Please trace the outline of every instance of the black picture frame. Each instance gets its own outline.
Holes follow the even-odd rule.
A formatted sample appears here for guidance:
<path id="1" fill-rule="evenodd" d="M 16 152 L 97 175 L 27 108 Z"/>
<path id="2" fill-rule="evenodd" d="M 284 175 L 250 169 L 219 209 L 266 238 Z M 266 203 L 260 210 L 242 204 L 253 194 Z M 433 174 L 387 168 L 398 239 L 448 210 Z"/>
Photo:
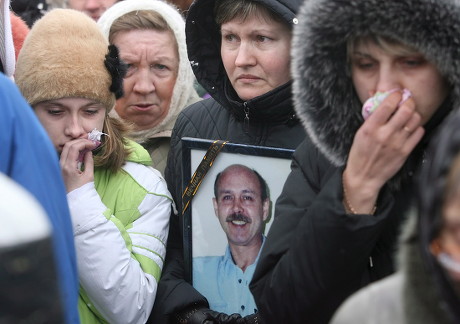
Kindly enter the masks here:
<path id="1" fill-rule="evenodd" d="M 242 164 L 255 170 L 265 179 L 269 188 L 271 205 L 269 219 L 266 225 L 264 234 L 267 234 L 273 218 L 274 205 L 282 190 L 285 181 L 290 171 L 291 158 L 294 150 L 279 148 L 230 143 L 226 143 L 217 156 L 201 183 L 197 192 L 183 216 L 183 235 L 185 270 L 185 277 L 188 282 L 193 285 L 193 256 L 223 255 L 227 241 L 226 237 L 212 207 L 213 188 L 216 175 L 229 165 L 234 164 Z M 183 192 L 188 185 L 192 176 L 208 150 L 215 141 L 209 140 L 185 137 L 182 141 L 182 184 Z"/>

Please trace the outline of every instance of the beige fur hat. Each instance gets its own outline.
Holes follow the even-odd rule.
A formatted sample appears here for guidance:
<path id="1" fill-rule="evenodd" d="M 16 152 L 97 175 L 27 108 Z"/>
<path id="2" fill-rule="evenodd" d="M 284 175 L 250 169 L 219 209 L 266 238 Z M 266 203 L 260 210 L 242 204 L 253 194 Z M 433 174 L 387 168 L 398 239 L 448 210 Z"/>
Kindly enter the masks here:
<path id="1" fill-rule="evenodd" d="M 22 93 L 32 106 L 40 102 L 67 97 L 79 97 L 95 100 L 101 103 L 109 110 L 113 108 L 117 97 L 122 96 L 122 84 L 123 68 L 118 58 L 118 50 L 114 47 L 109 48 L 107 42 L 96 23 L 82 12 L 70 9 L 55 9 L 49 12 L 34 24 L 26 39 L 19 55 L 15 75 L 16 82 Z"/>

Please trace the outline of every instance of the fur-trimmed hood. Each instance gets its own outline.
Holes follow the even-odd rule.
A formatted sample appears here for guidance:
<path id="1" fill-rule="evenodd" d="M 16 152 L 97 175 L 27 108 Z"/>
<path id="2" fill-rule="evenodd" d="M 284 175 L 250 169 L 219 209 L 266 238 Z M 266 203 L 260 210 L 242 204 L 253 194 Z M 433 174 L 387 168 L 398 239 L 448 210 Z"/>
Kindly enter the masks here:
<path id="1" fill-rule="evenodd" d="M 173 31 L 177 44 L 179 56 L 179 66 L 177 79 L 175 84 L 168 114 L 161 123 L 150 129 L 132 132 L 130 135 L 137 143 L 144 143 L 149 139 L 155 137 L 170 137 L 173 127 L 178 115 L 184 108 L 200 99 L 194 88 L 195 79 L 188 58 L 185 37 L 185 23 L 183 18 L 175 7 L 163 1 L 157 0 L 125 0 L 117 3 L 108 9 L 99 19 L 98 24 L 107 40 L 109 36 L 110 29 L 114 21 L 123 15 L 130 12 L 140 10 L 151 10 L 157 12 L 162 16 Z M 110 114 L 116 118 L 120 118 L 114 108 Z"/>
<path id="2" fill-rule="evenodd" d="M 224 68 L 222 61 L 220 49 L 221 43 L 220 28 L 215 22 L 214 8 L 217 0 L 196 0 L 189 9 L 186 21 L 187 49 L 192 68 L 197 79 L 210 95 L 225 108 L 230 110 L 240 121 L 245 117 L 243 101 L 239 98 L 231 85 Z M 292 101 L 292 83 L 289 82 L 265 94 L 247 101 L 247 105 L 251 110 L 250 117 L 251 121 L 262 122 L 284 122 L 293 120 L 294 113 Z M 297 23 L 297 12 L 303 0 L 253 0 L 260 3 L 280 16 L 288 25 L 293 26 Z"/>
<path id="3" fill-rule="evenodd" d="M 429 60 L 433 62 L 452 85 L 451 101 L 455 107 L 459 107 L 460 49 L 460 2 L 453 0 L 334 0 L 306 0 L 299 11 L 299 22 L 294 31 L 292 55 L 293 62 L 292 69 L 294 80 L 293 86 L 295 109 L 312 140 L 326 157 L 335 165 L 340 166 L 345 163 L 356 131 L 364 121 L 361 115 L 361 104 L 354 90 L 347 64 L 347 41 L 356 36 L 372 33 L 392 38 L 412 46 L 421 52 Z"/>

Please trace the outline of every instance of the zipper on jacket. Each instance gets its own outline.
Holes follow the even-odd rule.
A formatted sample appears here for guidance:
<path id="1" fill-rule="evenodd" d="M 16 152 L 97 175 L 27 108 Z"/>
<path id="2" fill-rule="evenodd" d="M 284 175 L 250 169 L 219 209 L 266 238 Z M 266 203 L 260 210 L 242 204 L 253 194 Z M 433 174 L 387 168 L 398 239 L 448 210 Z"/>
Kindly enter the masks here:
<path id="1" fill-rule="evenodd" d="M 369 267 L 372 268 L 373 266 L 373 260 L 371 256 L 369 258 Z"/>
<path id="2" fill-rule="evenodd" d="M 245 112 L 244 123 L 244 130 L 247 134 L 249 131 L 249 108 L 247 102 L 244 102 L 243 104 L 244 114 Z"/>

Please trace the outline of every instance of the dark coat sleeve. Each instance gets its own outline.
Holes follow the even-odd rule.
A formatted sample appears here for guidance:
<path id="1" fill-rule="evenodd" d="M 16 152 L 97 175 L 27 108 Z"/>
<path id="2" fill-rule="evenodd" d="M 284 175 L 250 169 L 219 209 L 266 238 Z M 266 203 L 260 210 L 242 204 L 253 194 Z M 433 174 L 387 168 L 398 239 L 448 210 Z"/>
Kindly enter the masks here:
<path id="1" fill-rule="evenodd" d="M 271 227 L 250 287 L 262 318 L 268 323 L 327 323 L 335 310 L 348 295 L 362 286 L 365 275 L 369 268 L 369 258 L 381 232 L 385 227 L 386 216 L 391 206 L 391 199 L 382 202 L 376 215 L 346 215 L 342 202 L 342 187 L 341 176 L 344 169 L 334 167 L 319 153 L 307 139 L 299 147 L 294 154 L 290 173 L 275 207 L 275 220 Z"/>
<path id="2" fill-rule="evenodd" d="M 182 225 L 183 220 L 181 215 L 182 203 L 182 159 L 181 134 L 198 134 L 190 137 L 199 137 L 199 129 L 188 116 L 187 111 L 183 111 L 179 116 L 174 127 L 171 139 L 171 148 L 169 152 L 167 164 L 165 172 L 165 178 L 168 184 L 168 188 L 172 195 L 177 207 L 178 214 L 172 213 L 170 219 L 170 226 L 167 247 L 166 259 L 161 278 L 158 285 L 157 294 L 153 310 L 149 320 L 150 323 L 168 323 L 171 316 L 177 312 L 193 306 L 209 307 L 207 300 L 190 284 L 185 279 L 185 274 Z"/>

